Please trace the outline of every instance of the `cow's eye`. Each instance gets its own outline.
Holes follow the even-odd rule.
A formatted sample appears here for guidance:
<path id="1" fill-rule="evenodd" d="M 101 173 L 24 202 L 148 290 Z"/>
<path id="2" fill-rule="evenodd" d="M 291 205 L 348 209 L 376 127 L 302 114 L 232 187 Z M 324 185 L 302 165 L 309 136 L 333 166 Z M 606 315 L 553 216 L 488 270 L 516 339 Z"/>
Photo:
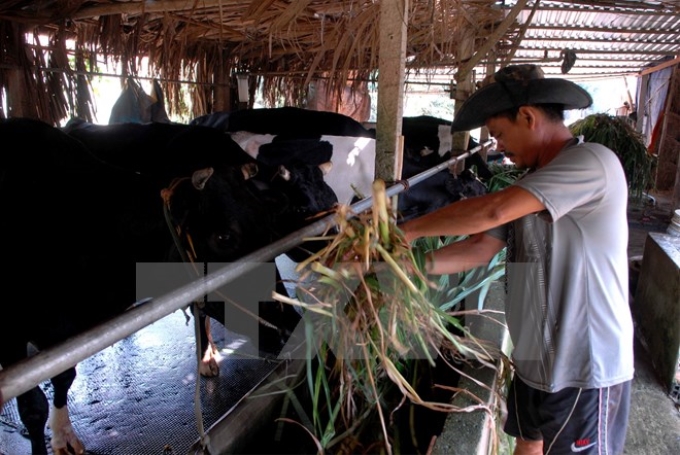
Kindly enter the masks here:
<path id="1" fill-rule="evenodd" d="M 231 238 L 231 234 L 227 233 L 216 234 L 216 240 L 218 244 L 218 245 L 223 246 L 229 242 Z"/>

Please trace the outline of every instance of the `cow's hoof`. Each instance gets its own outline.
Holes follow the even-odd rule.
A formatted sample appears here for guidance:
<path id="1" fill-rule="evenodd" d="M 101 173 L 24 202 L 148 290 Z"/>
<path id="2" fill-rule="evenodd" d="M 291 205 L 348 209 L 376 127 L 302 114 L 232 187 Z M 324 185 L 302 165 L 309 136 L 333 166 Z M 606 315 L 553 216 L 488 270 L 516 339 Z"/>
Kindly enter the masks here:
<path id="1" fill-rule="evenodd" d="M 215 358 L 210 358 L 209 360 L 205 360 L 201 361 L 199 368 L 199 372 L 201 376 L 206 377 L 215 377 L 219 376 L 219 367 Z"/>
<path id="2" fill-rule="evenodd" d="M 49 426 L 52 431 L 51 446 L 54 455 L 81 455 L 85 453 L 85 448 L 83 444 L 77 436 L 71 424 L 67 407 L 57 408 L 53 406 L 50 413 L 50 419 Z"/>
<path id="3" fill-rule="evenodd" d="M 56 445 L 55 442 L 55 438 L 52 439 L 52 449 L 54 455 L 80 455 L 85 454 L 85 448 L 82 442 L 78 438 L 73 431 L 60 434 L 59 441 Z"/>

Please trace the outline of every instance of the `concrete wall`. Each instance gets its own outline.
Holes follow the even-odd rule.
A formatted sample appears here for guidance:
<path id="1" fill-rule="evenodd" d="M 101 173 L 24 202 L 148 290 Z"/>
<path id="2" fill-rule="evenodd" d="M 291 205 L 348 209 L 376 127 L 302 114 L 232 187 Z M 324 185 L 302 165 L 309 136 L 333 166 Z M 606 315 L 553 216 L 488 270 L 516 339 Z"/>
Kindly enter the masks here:
<path id="1" fill-rule="evenodd" d="M 451 402 L 461 409 L 470 409 L 470 412 L 452 412 L 447 418 L 442 432 L 433 447 L 431 455 L 498 455 L 509 453 L 508 440 L 502 430 L 502 423 L 505 412 L 504 402 L 506 381 L 509 381 L 509 373 L 501 354 L 506 355 L 510 352 L 509 339 L 505 326 L 504 309 L 505 300 L 503 283 L 499 281 L 493 285 L 485 300 L 485 309 L 501 312 L 492 314 L 466 316 L 466 325 L 474 338 L 487 342 L 499 353 L 493 369 L 473 362 L 463 371 L 471 377 L 463 377 L 457 387 L 471 394 L 458 393 Z"/>

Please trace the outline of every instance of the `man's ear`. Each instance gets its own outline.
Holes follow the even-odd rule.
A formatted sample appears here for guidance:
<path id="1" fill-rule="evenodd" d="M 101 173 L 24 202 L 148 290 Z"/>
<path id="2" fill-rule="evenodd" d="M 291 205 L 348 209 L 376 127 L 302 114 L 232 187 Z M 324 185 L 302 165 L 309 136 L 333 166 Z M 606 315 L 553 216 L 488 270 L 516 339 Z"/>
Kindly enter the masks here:
<path id="1" fill-rule="evenodd" d="M 536 124 L 537 117 L 536 116 L 536 109 L 530 106 L 521 106 L 518 111 L 518 114 L 517 118 L 521 121 L 525 122 L 528 128 L 533 128 Z"/>

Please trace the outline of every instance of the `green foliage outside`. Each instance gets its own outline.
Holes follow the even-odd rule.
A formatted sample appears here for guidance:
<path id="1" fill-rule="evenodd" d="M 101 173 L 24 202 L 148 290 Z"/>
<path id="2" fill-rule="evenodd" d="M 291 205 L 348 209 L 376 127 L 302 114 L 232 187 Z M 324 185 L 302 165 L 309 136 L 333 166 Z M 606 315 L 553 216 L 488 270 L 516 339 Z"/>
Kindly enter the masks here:
<path id="1" fill-rule="evenodd" d="M 603 144 L 615 152 L 619 158 L 623 166 L 629 189 L 629 195 L 634 198 L 639 199 L 653 187 L 653 181 L 656 159 L 648 153 L 642 135 L 635 130 L 625 118 L 600 113 L 588 116 L 570 125 L 570 129 L 575 136 L 582 135 L 585 141 Z"/>

